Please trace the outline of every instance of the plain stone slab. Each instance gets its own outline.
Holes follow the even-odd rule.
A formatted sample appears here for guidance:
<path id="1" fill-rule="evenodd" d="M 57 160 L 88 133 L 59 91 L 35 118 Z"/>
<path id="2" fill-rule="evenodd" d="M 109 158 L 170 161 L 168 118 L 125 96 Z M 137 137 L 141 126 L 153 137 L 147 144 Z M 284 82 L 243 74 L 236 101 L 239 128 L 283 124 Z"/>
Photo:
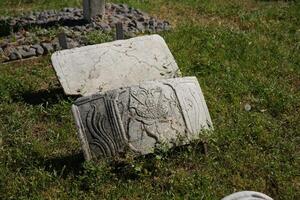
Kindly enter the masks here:
<path id="1" fill-rule="evenodd" d="M 180 73 L 178 67 L 174 58 L 166 44 L 163 38 L 158 35 L 151 35 L 138 37 L 126 40 L 120 40 L 112 42 L 82 47 L 55 52 L 52 56 L 52 63 L 62 87 L 67 95 L 79 95 L 86 96 L 98 92 L 104 92 L 110 90 L 137 84 L 143 81 L 178 77 Z"/>
<path id="2" fill-rule="evenodd" d="M 73 116 L 74 116 L 78 130 L 78 135 L 81 143 L 85 158 L 89 160 L 95 157 L 110 157 L 125 153 L 129 151 L 135 155 L 142 155 L 152 153 L 156 147 L 170 148 L 174 146 L 182 145 L 199 138 L 199 135 L 202 130 L 212 129 L 212 123 L 204 97 L 196 77 L 186 77 L 184 78 L 177 78 L 143 82 L 135 86 L 121 88 L 85 97 L 79 98 L 72 107 Z"/>

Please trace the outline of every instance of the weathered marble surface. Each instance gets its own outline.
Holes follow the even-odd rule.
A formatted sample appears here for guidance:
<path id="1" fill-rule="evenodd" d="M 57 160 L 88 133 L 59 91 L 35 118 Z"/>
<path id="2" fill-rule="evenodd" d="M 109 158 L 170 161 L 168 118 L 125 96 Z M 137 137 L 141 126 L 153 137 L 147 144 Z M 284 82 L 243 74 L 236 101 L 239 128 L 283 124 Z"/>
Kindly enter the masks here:
<path id="1" fill-rule="evenodd" d="M 160 80 L 143 82 L 136 86 L 126 87 L 86 97 L 79 98 L 72 107 L 73 114 L 76 121 L 79 136 L 86 160 L 90 160 L 93 157 L 111 157 L 128 150 L 132 151 L 138 155 L 150 153 L 157 147 L 162 146 L 169 148 L 175 145 L 181 145 L 198 138 L 200 131 L 204 129 L 212 129 L 212 124 L 208 109 L 196 77 L 186 77 L 184 78 L 164 79 Z"/>
<path id="2" fill-rule="evenodd" d="M 237 192 L 232 194 L 228 196 L 223 198 L 222 200 L 273 200 L 272 198 L 262 193 L 253 191 L 240 191 L 242 192 Z"/>
<path id="3" fill-rule="evenodd" d="M 61 84 L 66 94 L 71 95 L 81 95 L 86 96 L 98 92 L 103 92 L 125 86 L 135 85 L 143 81 L 159 79 L 164 79 L 178 77 L 179 70 L 174 58 L 171 53 L 162 37 L 158 35 L 152 35 L 133 38 L 128 40 L 120 40 L 108 43 L 88 46 L 72 49 L 64 50 L 56 52 L 52 55 L 52 63 Z"/>

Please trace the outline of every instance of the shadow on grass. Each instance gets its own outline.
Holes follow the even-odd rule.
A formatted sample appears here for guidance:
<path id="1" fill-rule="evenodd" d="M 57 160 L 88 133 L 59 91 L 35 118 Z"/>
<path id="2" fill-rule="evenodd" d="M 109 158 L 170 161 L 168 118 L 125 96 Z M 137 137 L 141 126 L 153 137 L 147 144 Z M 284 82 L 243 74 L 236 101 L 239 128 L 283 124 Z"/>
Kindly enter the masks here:
<path id="1" fill-rule="evenodd" d="M 32 91 L 26 91 L 23 93 L 19 94 L 15 94 L 14 101 L 23 102 L 24 102 L 31 105 L 44 105 L 42 104 L 50 105 L 50 106 L 58 103 L 62 100 L 67 100 L 71 99 L 74 100 L 80 96 L 68 96 L 64 93 L 63 89 L 58 87 L 59 88 L 51 88 L 46 90 Z"/>
<path id="2" fill-rule="evenodd" d="M 48 159 L 44 160 L 43 165 L 44 166 L 46 171 L 48 171 L 52 173 L 55 171 L 59 177 L 65 178 L 69 175 L 71 174 L 74 175 L 79 175 L 84 169 L 83 164 L 85 160 L 83 155 L 80 151 L 80 153 L 73 154 L 65 156 Z"/>
<path id="3" fill-rule="evenodd" d="M 115 174 L 117 178 L 123 181 L 134 180 L 138 179 L 144 175 L 157 176 L 161 173 L 162 167 L 159 163 L 163 160 L 167 160 L 169 162 L 174 162 L 188 154 L 194 154 L 203 156 L 207 155 L 207 147 L 205 147 L 206 143 L 198 141 L 194 143 L 187 145 L 180 146 L 173 148 L 168 151 L 163 152 L 159 150 L 152 154 L 145 155 L 137 157 L 131 162 L 125 159 L 117 159 L 110 162 L 111 172 Z"/>

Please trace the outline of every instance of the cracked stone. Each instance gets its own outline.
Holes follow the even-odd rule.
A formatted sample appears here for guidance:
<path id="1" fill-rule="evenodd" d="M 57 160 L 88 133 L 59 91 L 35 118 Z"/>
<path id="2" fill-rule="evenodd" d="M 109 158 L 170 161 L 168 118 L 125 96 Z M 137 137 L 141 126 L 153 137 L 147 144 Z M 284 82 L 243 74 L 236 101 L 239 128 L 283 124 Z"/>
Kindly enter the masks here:
<path id="1" fill-rule="evenodd" d="M 158 79 L 164 79 L 176 77 L 178 76 L 179 70 L 174 58 L 162 37 L 158 35 L 136 37 L 128 40 L 120 40 L 112 42 L 88 46 L 67 50 L 60 51 L 53 54 L 51 59 L 54 68 L 66 94 L 71 95 L 89 95 L 101 91 L 105 91 L 125 86 L 137 84 L 142 81 Z"/>

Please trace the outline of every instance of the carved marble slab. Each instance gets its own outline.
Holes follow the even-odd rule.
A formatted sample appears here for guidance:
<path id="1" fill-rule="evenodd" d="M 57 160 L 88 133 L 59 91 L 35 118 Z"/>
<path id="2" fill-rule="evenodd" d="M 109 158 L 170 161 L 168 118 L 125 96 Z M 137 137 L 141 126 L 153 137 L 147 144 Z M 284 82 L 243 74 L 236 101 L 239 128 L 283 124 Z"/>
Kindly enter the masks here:
<path id="1" fill-rule="evenodd" d="M 60 82 L 66 94 L 71 95 L 80 95 L 85 96 L 99 92 L 103 92 L 125 86 L 135 85 L 143 81 L 172 78 L 179 76 L 179 70 L 174 58 L 167 46 L 163 38 L 158 35 L 144 36 L 138 37 L 127 40 L 120 40 L 112 42 L 59 51 L 54 53 L 51 58 L 53 66 Z"/>
<path id="2" fill-rule="evenodd" d="M 100 94 L 79 98 L 72 107 L 73 114 L 76 121 L 79 136 L 86 160 L 90 160 L 93 157 L 109 157 L 117 155 L 122 152 L 131 151 L 137 154 L 147 154 L 152 152 L 156 147 L 163 146 L 169 148 L 173 146 L 185 144 L 193 140 L 197 139 L 202 129 L 212 129 L 212 123 L 205 100 L 198 82 L 195 77 L 186 77 L 184 78 L 164 79 L 160 80 L 143 82 L 135 86 L 120 88 Z"/>

